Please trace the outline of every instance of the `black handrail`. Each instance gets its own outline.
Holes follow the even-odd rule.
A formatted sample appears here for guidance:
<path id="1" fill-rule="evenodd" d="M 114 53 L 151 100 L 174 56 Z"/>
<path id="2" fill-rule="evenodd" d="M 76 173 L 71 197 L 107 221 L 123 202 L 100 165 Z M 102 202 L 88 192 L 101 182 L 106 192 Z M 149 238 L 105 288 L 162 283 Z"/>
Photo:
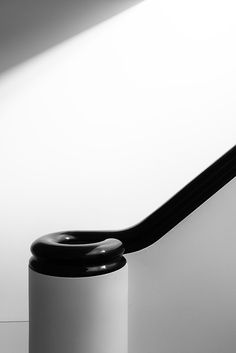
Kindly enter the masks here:
<path id="1" fill-rule="evenodd" d="M 236 145 L 188 184 L 171 198 L 162 206 L 138 224 L 124 230 L 110 231 L 66 231 L 60 232 L 57 234 L 72 235 L 78 239 L 85 239 L 88 241 L 99 242 L 109 238 L 115 238 L 121 241 L 125 249 L 125 253 L 131 253 L 140 250 L 149 246 L 157 241 L 176 225 L 192 212 L 215 193 L 236 176 Z"/>

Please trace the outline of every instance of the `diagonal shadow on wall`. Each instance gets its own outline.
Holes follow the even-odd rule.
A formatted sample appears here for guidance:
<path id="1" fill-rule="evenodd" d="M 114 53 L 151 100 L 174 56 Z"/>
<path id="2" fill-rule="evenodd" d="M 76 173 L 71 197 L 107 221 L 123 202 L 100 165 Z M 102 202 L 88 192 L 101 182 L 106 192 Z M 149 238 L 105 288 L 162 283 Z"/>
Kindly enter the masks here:
<path id="1" fill-rule="evenodd" d="M 143 0 L 0 0 L 0 74 L 9 69 L 15 66 L 61 42 L 117 14 L 142 1 Z"/>

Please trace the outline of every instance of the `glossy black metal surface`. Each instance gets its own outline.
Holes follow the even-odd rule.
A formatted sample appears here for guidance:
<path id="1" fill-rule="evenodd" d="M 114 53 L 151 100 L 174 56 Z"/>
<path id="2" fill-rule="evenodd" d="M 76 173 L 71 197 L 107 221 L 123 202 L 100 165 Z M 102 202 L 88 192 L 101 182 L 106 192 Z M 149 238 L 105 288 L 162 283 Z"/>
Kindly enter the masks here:
<path id="1" fill-rule="evenodd" d="M 48 234 L 41 237 L 32 243 L 31 247 L 31 251 L 34 256 L 46 260 L 58 260 L 66 262 L 71 261 L 91 263 L 104 263 L 122 256 L 124 252 L 123 244 L 119 240 L 111 238 L 105 237 L 98 240 L 94 240 L 93 236 L 90 237 L 81 233 L 81 234 L 75 231 L 69 231 L 67 232 L 60 232 Z"/>
<path id="2" fill-rule="evenodd" d="M 137 251 L 149 246 L 158 240 L 221 188 L 236 176 L 236 146 L 235 146 L 209 167 L 152 214 L 136 225 L 127 229 L 115 231 L 69 231 L 58 233 L 52 235 L 54 242 L 56 234 L 56 242 L 52 243 L 50 236 L 42 237 L 40 243 L 33 243 L 31 249 L 33 254 L 38 257 L 45 258 L 50 258 L 54 261 L 61 259 L 68 262 L 69 258 L 74 261 L 90 263 L 98 263 L 103 261 L 112 262 L 112 259 L 118 259 L 122 257 L 123 252 L 128 253 Z M 67 241 L 64 237 L 68 237 Z M 78 245 L 76 251 L 76 244 Z M 86 241 L 86 244 L 82 243 Z"/>
<path id="3" fill-rule="evenodd" d="M 126 258 L 122 257 L 113 262 L 109 262 L 104 264 L 88 264 L 84 263 L 84 264 L 73 262 L 69 263 L 64 263 L 63 261 L 55 262 L 41 261 L 35 257 L 31 257 L 29 262 L 29 266 L 32 270 L 45 275 L 61 277 L 86 277 L 102 275 L 110 273 L 118 270 L 126 265 Z"/>
<path id="4" fill-rule="evenodd" d="M 33 270 L 47 275 L 73 277 L 76 276 L 91 276 L 103 274 L 115 271 L 124 266 L 126 262 L 125 258 L 123 257 L 124 249 L 123 245 L 119 239 L 108 238 L 98 241 L 94 241 L 92 237 L 84 237 L 84 235 L 77 232 L 70 231 L 64 232 L 52 233 L 41 237 L 35 240 L 31 246 L 31 251 L 33 255 L 30 260 L 29 266 Z"/>

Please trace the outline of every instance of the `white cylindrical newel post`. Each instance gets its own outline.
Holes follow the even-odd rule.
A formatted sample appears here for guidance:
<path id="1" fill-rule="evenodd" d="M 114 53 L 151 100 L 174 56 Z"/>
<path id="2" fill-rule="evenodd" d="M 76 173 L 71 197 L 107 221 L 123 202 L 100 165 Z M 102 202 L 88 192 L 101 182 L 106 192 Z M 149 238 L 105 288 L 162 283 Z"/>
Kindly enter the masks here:
<path id="1" fill-rule="evenodd" d="M 128 353 L 128 270 L 126 261 L 123 256 L 124 249 L 122 243 L 114 238 L 95 243 L 85 239 L 79 239 L 79 232 L 52 233 L 36 240 L 31 247 L 33 255 L 30 260 L 29 267 L 29 353 Z"/>

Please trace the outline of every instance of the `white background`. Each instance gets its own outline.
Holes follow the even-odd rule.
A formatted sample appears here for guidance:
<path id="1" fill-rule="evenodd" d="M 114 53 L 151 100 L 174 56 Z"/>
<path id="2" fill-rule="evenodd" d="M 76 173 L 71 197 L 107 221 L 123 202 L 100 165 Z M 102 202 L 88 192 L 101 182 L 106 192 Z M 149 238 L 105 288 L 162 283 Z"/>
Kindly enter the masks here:
<path id="1" fill-rule="evenodd" d="M 235 269 L 235 261 L 236 243 L 235 234 L 236 178 L 226 185 L 157 242 L 151 246 L 139 252 L 127 255 L 129 278 L 129 353 L 200 353 L 235 353 L 236 341 L 235 331 L 236 323 L 236 309 L 235 300 L 236 292 Z M 28 353 L 28 322 L 11 323 L 0 323 L 0 347 L 2 353 Z"/>
<path id="2" fill-rule="evenodd" d="M 133 225 L 153 211 L 235 144 L 236 128 L 236 54 L 235 43 L 236 27 L 235 14 L 236 6 L 234 1 L 168 1 L 146 0 L 90 29 L 71 38 L 1 73 L 0 80 L 0 210 L 1 214 L 0 231 L 1 242 L 0 253 L 0 320 L 27 320 L 27 263 L 30 255 L 29 246 L 36 237 L 47 233 L 68 229 L 119 229 Z M 77 16 L 74 12 L 73 25 Z"/>
<path id="3" fill-rule="evenodd" d="M 235 353 L 236 341 L 236 307 L 235 303 L 236 289 L 236 266 L 235 253 L 236 249 L 235 226 L 236 188 L 236 178 L 226 185 L 157 242 L 151 246 L 137 253 L 127 255 L 129 266 L 129 331 L 130 353 Z"/>

